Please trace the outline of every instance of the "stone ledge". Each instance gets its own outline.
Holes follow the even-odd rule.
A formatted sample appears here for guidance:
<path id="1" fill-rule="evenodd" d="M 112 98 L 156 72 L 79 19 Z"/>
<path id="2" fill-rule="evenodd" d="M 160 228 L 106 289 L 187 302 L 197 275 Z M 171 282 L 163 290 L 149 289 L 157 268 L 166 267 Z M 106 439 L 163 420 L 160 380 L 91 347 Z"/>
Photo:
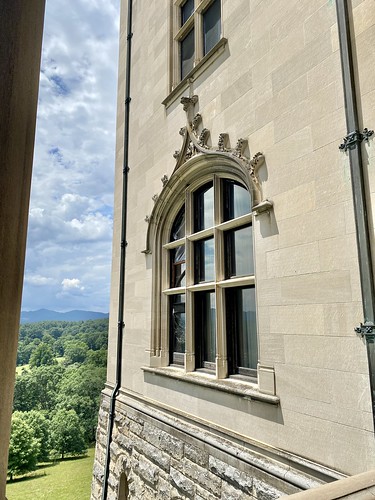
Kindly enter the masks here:
<path id="1" fill-rule="evenodd" d="M 184 382 L 196 384 L 205 387 L 222 391 L 231 394 L 243 397 L 244 399 L 260 401 L 274 405 L 279 405 L 281 399 L 277 396 L 260 392 L 258 388 L 255 384 L 233 379 L 216 379 L 210 375 L 198 372 L 183 372 L 177 368 L 169 367 L 162 368 L 143 366 L 142 371 L 156 375 L 172 378 Z"/>
<path id="2" fill-rule="evenodd" d="M 375 498 L 375 470 L 373 470 L 349 477 L 315 488 L 288 496 L 284 496 L 281 498 L 289 498 L 295 500 L 309 500 L 307 499 L 320 500 L 358 499 L 361 498 L 366 499 Z"/>
<path id="3" fill-rule="evenodd" d="M 206 69 L 210 65 L 224 52 L 228 40 L 226 38 L 222 37 L 217 43 L 196 65 L 185 77 L 169 94 L 161 103 L 166 107 L 170 106 L 182 92 L 189 88 L 189 84 L 200 76 Z"/>

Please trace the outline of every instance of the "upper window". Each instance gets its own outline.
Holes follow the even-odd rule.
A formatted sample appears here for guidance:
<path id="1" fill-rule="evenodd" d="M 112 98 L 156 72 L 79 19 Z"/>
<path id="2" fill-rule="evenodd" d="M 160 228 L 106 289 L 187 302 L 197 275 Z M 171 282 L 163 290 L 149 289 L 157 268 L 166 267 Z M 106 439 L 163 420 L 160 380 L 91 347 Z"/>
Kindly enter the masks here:
<path id="1" fill-rule="evenodd" d="M 174 71 L 175 73 L 174 79 L 176 83 L 184 79 L 193 69 L 198 62 L 215 47 L 221 37 L 221 0 L 176 0 L 175 5 L 174 52 L 175 67 Z"/>
<path id="2" fill-rule="evenodd" d="M 192 189 L 188 187 L 185 192 L 185 201 L 175 217 L 169 235 L 169 240 L 163 246 L 165 254 L 164 262 L 170 263 L 162 271 L 164 275 L 162 296 L 167 314 L 169 342 L 169 365 L 185 366 L 187 370 L 202 370 L 218 374 L 220 378 L 230 375 L 256 376 L 258 358 L 255 285 L 253 253 L 253 235 L 250 194 L 244 186 L 235 180 L 215 175 L 204 184 Z"/>

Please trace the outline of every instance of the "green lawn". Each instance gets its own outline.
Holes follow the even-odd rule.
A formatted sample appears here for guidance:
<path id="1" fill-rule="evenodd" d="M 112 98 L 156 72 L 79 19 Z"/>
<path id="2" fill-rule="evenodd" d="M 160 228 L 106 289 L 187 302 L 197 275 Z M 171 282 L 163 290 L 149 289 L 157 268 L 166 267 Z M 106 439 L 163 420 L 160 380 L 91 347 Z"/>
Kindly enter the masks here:
<path id="1" fill-rule="evenodd" d="M 90 496 L 92 475 L 94 456 L 94 448 L 90 448 L 88 452 L 88 456 L 83 458 L 69 458 L 55 464 L 46 464 L 38 468 L 38 470 L 25 476 L 15 479 L 13 483 L 8 482 L 6 492 L 8 500 L 89 500 Z"/>

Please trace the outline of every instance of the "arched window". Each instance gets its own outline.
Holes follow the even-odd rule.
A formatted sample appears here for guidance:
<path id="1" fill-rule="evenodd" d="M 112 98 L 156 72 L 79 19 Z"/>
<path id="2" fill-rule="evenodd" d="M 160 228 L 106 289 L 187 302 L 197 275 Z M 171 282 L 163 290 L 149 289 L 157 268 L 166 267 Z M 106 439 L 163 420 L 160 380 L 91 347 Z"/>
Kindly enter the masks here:
<path id="1" fill-rule="evenodd" d="M 162 248 L 161 265 L 157 270 L 161 272 L 160 289 L 160 326 L 162 333 L 161 349 L 166 353 L 164 364 L 182 368 L 188 371 L 204 371 L 222 378 L 229 376 L 256 376 L 258 356 L 252 214 L 251 196 L 245 184 L 238 176 L 211 168 L 211 173 L 196 177 L 193 181 L 180 190 L 174 201 L 174 206 L 163 210 L 176 214 L 166 221 L 159 221 L 165 227 L 159 242 Z"/>

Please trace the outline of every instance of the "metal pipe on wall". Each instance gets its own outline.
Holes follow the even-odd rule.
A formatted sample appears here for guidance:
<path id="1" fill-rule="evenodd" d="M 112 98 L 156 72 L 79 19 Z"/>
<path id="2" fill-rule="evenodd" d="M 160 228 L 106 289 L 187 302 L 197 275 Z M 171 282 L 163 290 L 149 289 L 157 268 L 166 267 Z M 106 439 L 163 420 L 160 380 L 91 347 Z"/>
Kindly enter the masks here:
<path id="1" fill-rule="evenodd" d="M 367 140 L 374 133 L 366 128 L 361 133 L 359 127 L 355 75 L 352 50 L 352 42 L 349 12 L 350 1 L 344 0 L 336 0 L 336 6 L 342 70 L 347 128 L 348 133 L 340 147 L 341 150 L 348 151 L 350 164 L 357 243 L 361 287 L 364 321 L 361 325 L 355 328 L 358 335 L 365 339 L 367 348 L 373 415 L 375 421 L 375 346 L 374 342 L 375 336 L 375 301 L 374 280 L 369 229 L 364 172 L 364 167 L 361 148 L 361 143 Z"/>
<path id="2" fill-rule="evenodd" d="M 128 0 L 127 25 L 127 54 L 125 76 L 125 109 L 124 132 L 123 184 L 122 191 L 121 243 L 120 256 L 119 281 L 118 314 L 117 346 L 116 355 L 116 376 L 115 385 L 111 394 L 110 401 L 106 451 L 106 457 L 102 493 L 102 500 L 106 500 L 108 492 L 108 482 L 110 463 L 110 447 L 112 440 L 112 436 L 114 423 L 116 399 L 121 385 L 122 361 L 122 354 L 124 323 L 125 278 L 126 254 L 127 240 L 126 242 L 127 232 L 128 177 L 129 169 L 128 161 L 129 153 L 129 132 L 130 110 L 130 84 L 131 62 L 132 20 L 132 0 Z"/>

